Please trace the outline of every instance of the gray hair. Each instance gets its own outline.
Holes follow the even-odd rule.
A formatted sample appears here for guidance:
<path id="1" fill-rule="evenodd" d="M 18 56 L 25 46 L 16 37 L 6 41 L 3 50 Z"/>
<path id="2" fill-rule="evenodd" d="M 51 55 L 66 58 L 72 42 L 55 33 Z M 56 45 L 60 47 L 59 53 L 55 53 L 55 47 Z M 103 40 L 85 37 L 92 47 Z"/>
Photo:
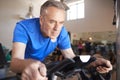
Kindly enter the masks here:
<path id="1" fill-rule="evenodd" d="M 43 15 L 44 14 L 46 9 L 49 7 L 55 7 L 59 9 L 65 10 L 65 7 L 63 3 L 59 1 L 53 0 L 49 0 L 47 1 L 41 6 L 40 15 Z"/>

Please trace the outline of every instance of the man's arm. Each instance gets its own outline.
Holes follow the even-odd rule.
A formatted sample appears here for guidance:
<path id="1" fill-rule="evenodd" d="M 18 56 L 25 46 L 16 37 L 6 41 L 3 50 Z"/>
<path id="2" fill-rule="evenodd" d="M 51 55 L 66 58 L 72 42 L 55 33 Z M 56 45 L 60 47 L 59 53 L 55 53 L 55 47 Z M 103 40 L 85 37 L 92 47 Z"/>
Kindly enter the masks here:
<path id="1" fill-rule="evenodd" d="M 62 53 L 65 58 L 74 58 L 75 56 L 74 52 L 73 52 L 72 48 L 68 48 L 70 49 L 61 50 Z"/>
<path id="2" fill-rule="evenodd" d="M 103 58 L 97 58 L 96 56 L 96 61 L 93 62 L 89 65 L 92 67 L 97 67 L 97 71 L 100 73 L 106 73 L 112 70 L 112 65 L 109 60 L 107 60 Z M 71 58 L 75 57 L 75 55 L 72 49 L 70 47 L 69 49 L 63 50 L 61 50 L 61 51 L 65 58 Z M 107 66 L 102 66 L 105 65 Z M 95 57 L 95 56 L 94 55 L 94 57 Z"/>
<path id="3" fill-rule="evenodd" d="M 11 70 L 17 73 L 21 73 L 25 68 L 25 67 L 34 62 L 38 62 L 36 60 L 30 59 L 26 59 L 25 61 L 24 57 L 25 53 L 26 44 L 18 42 L 14 42 L 16 43 L 13 43 L 12 56 L 11 65 L 10 66 Z"/>
<path id="4" fill-rule="evenodd" d="M 47 80 L 46 77 L 46 73 L 47 71 L 45 65 L 39 61 L 31 59 L 24 59 L 26 45 L 24 43 L 17 42 L 13 43 L 12 55 L 12 59 L 10 67 L 12 71 L 13 71 L 17 73 L 22 73 L 22 78 L 21 76 L 22 80 L 27 80 L 25 79 L 30 80 L 39 80 L 39 79 L 43 80 Z"/>
<path id="5" fill-rule="evenodd" d="M 24 62 L 24 54 L 26 46 L 24 43 L 15 42 L 14 44 L 13 42 L 12 54 L 12 58 L 10 67 L 12 71 L 16 72 L 17 73 L 21 73 L 24 69 L 27 62 Z"/>

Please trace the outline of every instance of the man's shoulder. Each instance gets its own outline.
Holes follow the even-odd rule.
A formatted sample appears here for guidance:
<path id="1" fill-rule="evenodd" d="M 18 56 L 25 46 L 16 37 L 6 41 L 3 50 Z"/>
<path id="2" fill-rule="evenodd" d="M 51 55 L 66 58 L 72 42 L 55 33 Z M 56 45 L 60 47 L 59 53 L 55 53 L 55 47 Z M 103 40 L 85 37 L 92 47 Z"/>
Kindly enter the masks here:
<path id="1" fill-rule="evenodd" d="M 30 18 L 32 19 L 28 19 L 22 20 L 16 23 L 20 25 L 21 25 L 25 28 L 26 27 L 28 27 L 33 26 L 31 27 L 35 26 L 38 26 L 39 24 L 39 18 Z"/>
<path id="2" fill-rule="evenodd" d="M 36 29 L 37 31 L 40 26 L 39 19 L 40 18 L 31 18 L 33 19 L 28 19 L 17 22 L 16 29 L 24 29 L 26 31 L 31 33 L 32 32 L 36 32 Z"/>
<path id="3" fill-rule="evenodd" d="M 35 24 L 39 22 L 39 18 L 32 18 L 30 19 L 25 19 L 18 22 L 16 23 L 20 24 L 27 25 Z"/>

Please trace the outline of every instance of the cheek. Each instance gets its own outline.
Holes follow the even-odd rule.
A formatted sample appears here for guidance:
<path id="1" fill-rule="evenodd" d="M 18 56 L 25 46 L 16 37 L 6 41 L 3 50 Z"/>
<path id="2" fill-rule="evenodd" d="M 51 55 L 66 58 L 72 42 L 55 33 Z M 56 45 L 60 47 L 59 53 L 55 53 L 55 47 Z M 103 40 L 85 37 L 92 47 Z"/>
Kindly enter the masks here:
<path id="1" fill-rule="evenodd" d="M 54 27 L 53 26 L 53 25 L 48 24 L 47 23 L 46 28 L 48 31 L 52 31 Z"/>
<path id="2" fill-rule="evenodd" d="M 48 31 L 52 31 L 53 28 L 50 26 L 46 26 L 46 30 Z"/>
<path id="3" fill-rule="evenodd" d="M 51 35 L 54 30 L 54 25 L 48 23 L 44 23 L 44 31 L 47 35 Z"/>
<path id="4" fill-rule="evenodd" d="M 46 27 L 45 25 L 44 31 L 48 34 L 50 35 L 51 34 L 53 30 L 52 27 L 51 27 L 47 25 Z"/>

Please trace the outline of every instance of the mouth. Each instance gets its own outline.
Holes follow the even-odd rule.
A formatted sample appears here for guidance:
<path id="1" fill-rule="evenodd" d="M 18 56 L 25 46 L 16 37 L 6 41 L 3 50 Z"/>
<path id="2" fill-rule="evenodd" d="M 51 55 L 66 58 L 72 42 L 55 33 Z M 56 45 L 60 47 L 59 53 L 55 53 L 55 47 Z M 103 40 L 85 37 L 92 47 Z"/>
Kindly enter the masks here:
<path id="1" fill-rule="evenodd" d="M 55 35 L 58 35 L 59 33 L 59 31 L 56 31 L 51 34 Z"/>
<path id="2" fill-rule="evenodd" d="M 59 32 L 52 32 L 51 37 L 53 39 L 55 39 L 57 36 L 58 38 Z"/>

